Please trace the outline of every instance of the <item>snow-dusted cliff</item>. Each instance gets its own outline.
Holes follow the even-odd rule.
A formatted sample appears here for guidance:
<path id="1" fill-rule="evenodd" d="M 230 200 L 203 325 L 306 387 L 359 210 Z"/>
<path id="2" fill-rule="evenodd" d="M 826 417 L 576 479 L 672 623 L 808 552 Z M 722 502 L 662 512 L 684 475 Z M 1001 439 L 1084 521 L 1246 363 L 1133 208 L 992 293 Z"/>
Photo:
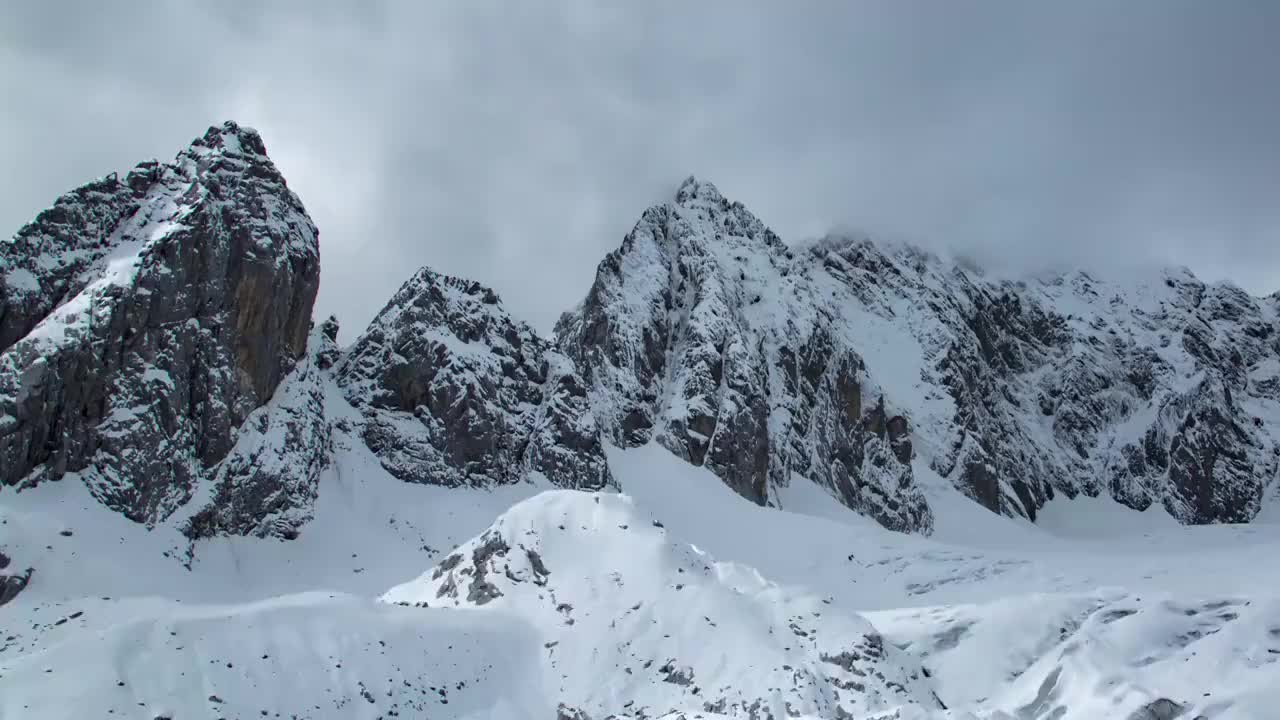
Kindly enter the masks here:
<path id="1" fill-rule="evenodd" d="M 867 359 L 869 373 L 910 419 L 915 446 L 935 470 L 989 509 L 1034 519 L 1039 508 L 1056 493 L 1108 495 L 1137 510 L 1159 505 L 1183 523 L 1244 522 L 1256 516 L 1266 488 L 1275 481 L 1280 450 L 1274 439 L 1280 424 L 1275 298 L 1254 298 L 1228 284 L 1205 285 L 1184 269 L 1108 278 L 1081 272 L 1021 280 L 992 280 L 909 247 L 880 247 L 868 241 L 832 238 L 800 251 L 810 266 L 820 266 L 822 281 L 844 292 L 850 323 L 862 329 L 856 347 Z"/>
<path id="2" fill-rule="evenodd" d="M 112 176 L 66 194 L 0 248 L 0 484 L 29 486 L 74 472 L 104 504 L 138 522 L 156 524 L 189 500 L 198 483 L 236 444 L 237 429 L 255 409 L 267 402 L 304 349 L 319 276 L 317 233 L 296 195 L 289 190 L 255 132 L 230 123 L 209 130 L 169 164 L 143 163 L 122 179 Z"/>
<path id="3" fill-rule="evenodd" d="M 536 472 L 561 487 L 598 489 L 611 482 L 603 447 L 582 381 L 572 363 L 522 323 L 512 320 L 493 291 L 471 281 L 445 276 L 424 268 L 407 281 L 338 363 L 335 376 L 346 398 L 363 412 L 361 436 L 391 474 L 405 481 L 454 486 L 486 486 L 523 481 Z"/>
<path id="4" fill-rule="evenodd" d="M 846 504 L 894 529 L 928 531 L 933 518 L 913 479 L 909 420 L 886 398 L 855 348 L 858 328 L 847 320 L 843 307 L 779 239 L 740 204 L 730 203 L 711 185 L 690 179 L 683 184 L 672 202 L 647 210 L 621 247 L 602 262 L 589 295 L 577 312 L 566 314 L 558 325 L 559 344 L 580 363 L 591 387 L 593 401 L 613 442 L 632 447 L 653 439 L 695 465 L 706 465 L 743 496 L 760 503 L 776 502 L 777 489 L 797 473 L 819 481 Z"/>
<path id="5" fill-rule="evenodd" d="M 172 164 L 144 163 L 123 180 L 108 178 L 67 194 L 3 247 L 0 453 L 7 485 L 77 473 L 106 505 L 151 525 L 197 498 L 211 507 L 184 511 L 193 538 L 224 532 L 295 535 L 303 524 L 329 443 L 323 387 L 335 383 L 360 414 L 359 434 L 391 474 L 404 480 L 449 486 L 491 486 L 540 477 L 564 488 L 599 488 L 611 483 L 604 443 L 630 447 L 654 440 L 694 465 L 706 466 L 753 503 L 780 505 L 779 491 L 800 476 L 816 481 L 844 504 L 892 529 L 929 532 L 935 520 L 912 466 L 921 461 L 990 510 L 1031 518 L 1054 494 L 1106 494 L 1137 510 L 1157 503 L 1186 524 L 1249 520 L 1276 474 L 1280 386 L 1275 300 L 1254 298 L 1228 285 L 1205 285 L 1184 271 L 1108 280 L 1081 273 L 1016 281 L 995 279 L 912 248 L 841 237 L 789 247 L 748 211 L 705 182 L 687 179 L 670 202 L 648 209 L 620 247 L 603 260 L 584 303 L 563 317 L 551 342 L 509 316 L 493 290 L 424 268 L 407 281 L 349 350 L 334 347 L 335 326 L 313 336 L 311 354 L 305 351 L 307 321 L 318 278 L 316 231 L 253 132 L 229 123 L 201 137 Z M 291 371 L 284 396 L 249 419 Z"/>

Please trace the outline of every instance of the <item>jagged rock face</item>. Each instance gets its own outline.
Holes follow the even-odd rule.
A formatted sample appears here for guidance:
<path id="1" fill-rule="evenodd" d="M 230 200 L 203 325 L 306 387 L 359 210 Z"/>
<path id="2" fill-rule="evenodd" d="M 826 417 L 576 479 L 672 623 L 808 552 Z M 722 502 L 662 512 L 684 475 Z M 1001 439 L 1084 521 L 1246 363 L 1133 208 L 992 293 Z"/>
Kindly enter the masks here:
<path id="1" fill-rule="evenodd" d="M 1182 270 L 1106 282 L 1081 273 L 1018 281 L 996 280 L 913 248 L 835 237 L 789 249 L 739 204 L 727 202 L 712 186 L 690 179 L 671 203 L 649 209 L 619 249 L 604 259 L 586 301 L 557 325 L 558 344 L 583 368 L 596 410 L 613 442 L 629 447 L 655 439 L 691 462 L 709 467 L 742 495 L 764 504 L 797 472 L 823 484 L 848 505 L 895 529 L 928 530 L 931 515 L 912 475 L 915 457 L 992 511 L 1031 518 L 1056 492 L 1110 495 L 1136 509 L 1159 503 L 1183 523 L 1240 522 L 1256 514 L 1264 488 L 1276 477 L 1280 451 L 1269 429 L 1280 425 L 1280 345 L 1276 333 L 1276 297 L 1258 300 L 1229 285 L 1206 285 Z"/>
<path id="2" fill-rule="evenodd" d="M 1078 488 L 1092 496 L 1104 488 L 1120 501 L 1140 510 L 1157 502 L 1184 523 L 1245 522 L 1257 514 L 1264 488 L 1275 478 L 1280 451 L 1268 429 L 1280 420 L 1280 404 L 1265 394 L 1266 379 L 1276 377 L 1276 347 L 1270 341 L 1275 316 L 1235 287 L 1205 285 L 1186 273 L 1173 272 L 1158 280 L 1109 284 L 1080 273 L 1029 288 L 1065 328 L 1041 367 L 1030 367 L 1013 378 L 1028 401 L 1034 396 L 1063 460 L 1063 474 L 1046 476 L 1070 493 Z M 1038 373 L 1039 382 L 1022 384 Z"/>
<path id="3" fill-rule="evenodd" d="M 168 164 L 149 162 L 70 192 L 0 247 L 0 484 L 26 486 L 74 472 L 103 503 L 144 524 L 175 516 L 192 539 L 224 533 L 293 537 L 309 517 L 331 449 L 326 389 L 333 379 L 363 417 L 359 433 L 387 470 L 403 480 L 452 486 L 508 484 L 540 475 L 563 487 L 595 489 L 612 483 L 602 440 L 632 447 L 654 440 L 759 504 L 781 504 L 779 492 L 797 474 L 813 479 L 847 505 L 893 529 L 928 532 L 934 520 L 917 477 L 935 472 L 993 511 L 1031 518 L 1056 493 L 1108 494 L 1138 510 L 1158 503 L 1184 523 L 1251 520 L 1280 465 L 1280 339 L 1276 296 L 1261 299 L 1178 272 L 1108 282 L 1080 273 L 1016 282 L 995 280 L 917 250 L 840 237 L 790 248 L 741 205 L 691 177 L 670 202 L 647 210 L 619 249 L 605 257 L 584 304 L 561 319 L 553 345 L 509 317 L 491 289 L 424 269 L 407 282 L 348 352 L 338 350 L 336 320 L 307 333 L 319 274 L 317 231 L 252 131 L 229 123 L 211 130 Z"/>
<path id="4" fill-rule="evenodd" d="M 143 163 L 121 180 L 112 176 L 65 195 L 0 249 L 0 483 L 31 484 L 77 472 L 100 501 L 136 521 L 150 524 L 165 518 L 189 499 L 197 482 L 232 450 L 239 426 L 270 397 L 304 351 L 319 275 L 317 232 L 301 204 L 267 156 L 258 134 L 229 122 L 211 129 L 169 164 Z"/>
<path id="5" fill-rule="evenodd" d="M 78 188 L 58 199 L 53 206 L 40 213 L 33 222 L 23 227 L 10 241 L 0 262 L 0 351 L 8 348 L 27 334 L 61 302 L 75 296 L 92 278 L 82 276 L 93 264 L 102 260 L 116 246 L 111 237 L 115 228 L 142 208 L 150 188 L 160 177 L 159 163 L 151 162 L 139 165 L 123 182 L 113 175 Z"/>
<path id="6" fill-rule="evenodd" d="M 22 574 L 0 574 L 0 607 L 15 599 L 26 587 L 29 583 L 34 572 L 33 568 L 27 568 Z"/>
<path id="7" fill-rule="evenodd" d="M 332 456 L 332 433 L 325 409 L 325 388 L 329 380 L 324 370 L 336 354 L 336 321 L 331 320 L 311 332 L 307 355 L 281 383 L 268 403 L 254 411 L 242 425 L 234 448 L 216 468 L 211 481 L 212 497 L 184 524 L 184 531 L 192 540 L 219 535 L 248 535 L 294 539 L 312 518 L 321 474 Z"/>
<path id="8" fill-rule="evenodd" d="M 587 400 L 586 387 L 570 361 L 523 324 L 511 320 L 494 292 L 476 283 L 442 275 L 425 268 L 405 283 L 340 361 L 335 371 L 344 395 L 363 415 L 362 438 L 391 474 L 406 481 L 453 486 L 486 486 L 523 481 L 536 471 L 560 487 L 596 489 L 612 483 L 597 425 Z"/>
<path id="9" fill-rule="evenodd" d="M 1016 282 L 989 280 L 911 248 L 878 246 L 863 240 L 831 239 L 810 246 L 806 253 L 854 296 L 868 324 L 881 326 L 891 354 L 859 344 L 871 360 L 870 374 L 881 381 L 889 398 L 916 396 L 904 402 L 917 446 L 926 448 L 932 468 L 991 510 L 1031 518 L 1055 492 L 1097 494 L 1105 492 L 1137 510 L 1158 503 L 1184 523 L 1242 522 L 1256 515 L 1264 488 L 1277 475 L 1277 446 L 1268 430 L 1280 422 L 1280 404 L 1274 303 L 1257 300 L 1229 285 L 1207 286 L 1182 271 L 1106 282 L 1081 273 Z M 909 378 L 893 365 L 908 365 Z"/>
<path id="10" fill-rule="evenodd" d="M 738 493 L 758 503 L 772 503 L 793 473 L 803 473 L 827 487 L 848 505 L 894 529 L 928 531 L 933 519 L 923 495 L 915 485 L 910 462 L 912 453 L 906 417 L 888 410 L 884 396 L 868 376 L 853 341 L 858 329 L 843 316 L 843 306 L 811 277 L 813 270 L 740 204 L 728 202 L 712 185 L 689 179 L 670 203 L 647 210 L 620 247 L 600 264 L 593 287 L 578 311 L 564 315 L 557 328 L 559 346 L 578 362 L 592 389 L 593 404 L 613 442 L 632 447 L 654 439 L 690 462 L 711 469 Z"/>

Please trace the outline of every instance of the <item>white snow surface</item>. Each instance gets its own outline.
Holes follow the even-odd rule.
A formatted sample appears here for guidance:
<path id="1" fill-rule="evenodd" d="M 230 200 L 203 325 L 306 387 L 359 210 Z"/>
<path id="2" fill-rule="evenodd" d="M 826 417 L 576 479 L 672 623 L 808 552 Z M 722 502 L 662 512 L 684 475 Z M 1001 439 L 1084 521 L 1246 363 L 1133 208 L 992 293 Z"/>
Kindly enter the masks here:
<path id="1" fill-rule="evenodd" d="M 522 617 L 542 632 L 549 670 L 561 676 L 559 700 L 596 718 L 625 708 L 650 715 L 688 707 L 741 714 L 859 715 L 902 707 L 940 707 L 916 661 L 884 643 L 873 627 L 857 614 L 831 610 L 829 601 L 805 589 L 778 586 L 747 565 L 719 562 L 697 546 L 677 539 L 627 496 L 560 491 L 541 494 L 510 509 L 487 531 L 415 581 L 392 589 L 383 599 L 404 604 L 472 608 L 478 613 Z"/>
<path id="2" fill-rule="evenodd" d="M 751 505 L 710 474 L 653 445 L 610 454 L 623 494 L 563 491 L 528 483 L 491 489 L 447 489 L 399 482 L 340 427 L 344 400 L 334 388 L 325 400 L 336 423 L 334 463 L 322 472 L 314 518 L 294 541 L 243 537 L 201 541 L 190 569 L 182 564 L 185 540 L 171 524 L 150 531 L 103 509 L 74 478 L 24 491 L 0 490 L 0 546 L 16 567 L 38 567 L 29 587 L 0 611 L 0 718 L 172 717 L 431 718 L 549 718 L 579 710 L 593 717 L 750 717 L 751 700 L 759 717 L 801 717 L 1122 720 L 1160 698 L 1181 704 L 1186 718 L 1265 719 L 1280 703 L 1280 580 L 1269 571 L 1280 548 L 1280 523 L 1188 527 L 1091 500 L 1054 500 L 1041 526 L 988 513 L 917 461 L 916 469 L 939 519 L 932 538 L 893 533 L 843 507 L 819 487 L 798 479 L 780 495 L 781 510 Z M 484 602 L 470 601 L 476 550 L 498 536 L 509 550 L 485 558 L 486 580 L 502 594 Z M 845 651 L 858 654 L 844 665 L 826 660 Z"/>

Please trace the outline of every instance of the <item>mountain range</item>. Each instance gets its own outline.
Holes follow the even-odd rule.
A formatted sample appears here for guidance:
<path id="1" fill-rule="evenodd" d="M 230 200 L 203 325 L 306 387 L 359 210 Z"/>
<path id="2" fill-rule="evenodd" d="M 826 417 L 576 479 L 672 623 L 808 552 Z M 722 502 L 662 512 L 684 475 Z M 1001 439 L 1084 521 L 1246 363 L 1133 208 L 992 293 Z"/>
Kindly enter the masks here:
<path id="1" fill-rule="evenodd" d="M 1156 599 L 1139 590 L 1100 591 L 1079 554 L 1063 555 L 1063 576 L 1047 581 L 1042 561 L 955 546 L 955 537 L 1033 542 L 1046 516 L 1061 523 L 1059 507 L 1104 507 L 1107 519 L 1176 536 L 1211 524 L 1210 554 L 1268 525 L 1280 465 L 1280 296 L 1254 297 L 1229 283 L 1204 283 L 1185 269 L 1114 273 L 1078 271 L 1007 279 L 912 247 L 845 235 L 789 244 L 712 184 L 691 177 L 636 225 L 599 264 L 587 296 L 545 337 L 511 315 L 493 289 L 422 267 L 397 289 L 371 323 L 345 348 L 335 320 L 311 317 L 321 278 L 320 232 L 269 157 L 259 133 L 231 122 L 211 128 L 168 163 L 146 162 L 61 196 L 0 248 L 0 646 L 4 717 L 601 717 L 1080 718 L 1253 717 L 1280 655 L 1280 613 L 1273 601 Z M 1175 696 L 1174 671 L 1152 681 L 1116 671 L 1086 641 L 1133 627 L 1179 649 L 1228 627 L 1267 644 L 1235 697 Z M 953 659 L 984 627 L 1018 627 L 1049 639 L 1038 622 L 1061 625 L 1057 640 L 1040 639 L 978 697 Z M 852 591 L 830 592 L 853 566 L 874 577 L 920 576 L 879 605 Z M 322 557 L 364 547 L 360 573 L 393 579 L 378 587 L 335 579 Z M 948 596 L 955 584 L 1067 594 L 1000 606 L 993 596 Z M 1175 657 L 1143 646 L 1124 668 L 1176 668 Z M 251 659 L 303 668 L 284 686 L 263 669 L 230 671 Z M 53 662 L 78 668 L 83 693 L 44 677 Z M 680 536 L 656 512 L 692 513 Z M 93 606 L 44 622 L 52 607 Z"/>

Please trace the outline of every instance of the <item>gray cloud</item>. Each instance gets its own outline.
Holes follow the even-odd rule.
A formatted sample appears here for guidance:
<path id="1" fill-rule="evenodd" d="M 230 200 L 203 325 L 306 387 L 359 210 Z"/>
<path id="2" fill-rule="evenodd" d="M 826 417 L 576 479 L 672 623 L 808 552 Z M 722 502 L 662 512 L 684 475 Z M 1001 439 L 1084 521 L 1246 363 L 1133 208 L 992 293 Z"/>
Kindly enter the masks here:
<path id="1" fill-rule="evenodd" d="M 0 183 L 0 227 L 14 230 L 69 187 L 149 157 L 168 157 L 208 125 L 231 117 L 256 128 L 321 228 L 324 265 L 318 313 L 337 313 L 350 338 L 416 267 L 426 264 L 493 285 L 514 312 L 544 329 L 585 293 L 600 257 L 618 243 L 645 206 L 662 200 L 688 172 L 713 180 L 790 240 L 845 226 L 968 254 L 996 267 L 1023 268 L 1054 264 L 1179 263 L 1262 294 L 1280 288 L 1280 84 L 1280 4 L 1178 0 L 1103 2 L 628 3 L 372 2 L 246 2 L 10 3 L 0 14 L 0 156 L 8 161 Z"/>

